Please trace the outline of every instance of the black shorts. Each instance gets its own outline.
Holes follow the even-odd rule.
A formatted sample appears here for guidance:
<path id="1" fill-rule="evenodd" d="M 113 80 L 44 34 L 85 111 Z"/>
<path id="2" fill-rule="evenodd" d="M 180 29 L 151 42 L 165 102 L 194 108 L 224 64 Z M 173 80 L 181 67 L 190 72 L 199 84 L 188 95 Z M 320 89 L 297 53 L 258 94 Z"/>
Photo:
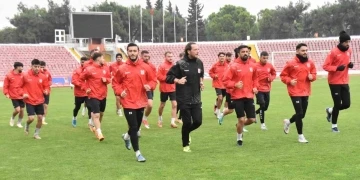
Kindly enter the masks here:
<path id="1" fill-rule="evenodd" d="M 217 96 L 222 95 L 224 97 L 225 97 L 227 93 L 226 94 L 226 89 L 223 89 L 215 88 L 215 91 Z"/>
<path id="2" fill-rule="evenodd" d="M 258 92 L 256 95 L 256 103 L 259 104 L 267 104 L 270 100 L 270 92 Z"/>
<path id="3" fill-rule="evenodd" d="M 166 102 L 169 98 L 170 100 L 171 101 L 176 101 L 176 92 L 161 92 L 160 94 L 160 98 L 161 102 Z"/>
<path id="4" fill-rule="evenodd" d="M 241 118 L 246 116 L 248 118 L 254 118 L 256 117 L 255 112 L 255 108 L 254 99 L 244 98 L 239 99 L 233 100 L 234 106 L 235 104 L 235 109 L 237 117 L 237 118 Z"/>
<path id="5" fill-rule="evenodd" d="M 24 108 L 25 106 L 25 104 L 23 100 L 21 99 L 11 99 L 12 103 L 14 108 L 21 107 L 19 108 Z"/>
<path id="6" fill-rule="evenodd" d="M 26 109 L 28 116 L 40 115 L 44 115 L 44 108 L 43 104 L 35 105 L 33 105 L 26 103 Z"/>
<path id="7" fill-rule="evenodd" d="M 50 96 L 51 95 L 45 95 L 44 93 L 44 100 L 45 98 L 44 104 L 48 105 L 49 104 Z"/>
<path id="8" fill-rule="evenodd" d="M 87 96 L 83 97 L 75 97 L 75 105 L 81 105 L 81 104 L 86 102 Z"/>
<path id="9" fill-rule="evenodd" d="M 155 91 L 146 91 L 146 92 L 148 99 L 149 99 L 153 100 L 154 92 Z"/>
<path id="10" fill-rule="evenodd" d="M 100 100 L 93 98 L 88 98 L 87 102 L 86 102 L 88 107 L 89 106 L 91 110 L 91 112 L 96 113 L 104 112 L 106 108 L 106 98 L 102 99 L 104 100 Z"/>
<path id="11" fill-rule="evenodd" d="M 226 95 L 226 101 L 228 104 L 228 109 L 235 109 L 235 107 L 234 103 L 231 99 L 231 95 L 228 93 L 226 93 L 225 97 Z"/>

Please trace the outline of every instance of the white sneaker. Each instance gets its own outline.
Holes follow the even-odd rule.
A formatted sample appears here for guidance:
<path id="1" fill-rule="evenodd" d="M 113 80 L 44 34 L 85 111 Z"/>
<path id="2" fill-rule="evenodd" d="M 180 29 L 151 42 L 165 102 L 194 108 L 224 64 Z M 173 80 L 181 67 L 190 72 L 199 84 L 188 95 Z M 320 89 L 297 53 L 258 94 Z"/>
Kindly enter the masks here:
<path id="1" fill-rule="evenodd" d="M 9 123 L 12 128 L 14 125 L 14 120 L 11 116 L 10 121 Z"/>
<path id="2" fill-rule="evenodd" d="M 299 136 L 298 141 L 301 143 L 308 143 L 308 142 L 303 135 L 301 136 Z"/>
<path id="3" fill-rule="evenodd" d="M 17 123 L 17 127 L 19 128 L 23 128 L 24 127 L 20 124 L 22 123 Z"/>
<path id="4" fill-rule="evenodd" d="M 267 130 L 267 128 L 265 124 L 261 124 L 261 130 Z"/>
<path id="5" fill-rule="evenodd" d="M 248 132 L 247 128 L 246 130 L 244 126 L 243 128 L 243 132 Z"/>
<path id="6" fill-rule="evenodd" d="M 120 110 L 119 108 L 117 112 L 118 116 L 122 117 L 123 115 L 121 108 Z"/>
<path id="7" fill-rule="evenodd" d="M 283 123 L 284 121 L 284 133 L 287 134 L 289 133 L 290 127 L 290 121 L 288 119 L 284 119 Z"/>

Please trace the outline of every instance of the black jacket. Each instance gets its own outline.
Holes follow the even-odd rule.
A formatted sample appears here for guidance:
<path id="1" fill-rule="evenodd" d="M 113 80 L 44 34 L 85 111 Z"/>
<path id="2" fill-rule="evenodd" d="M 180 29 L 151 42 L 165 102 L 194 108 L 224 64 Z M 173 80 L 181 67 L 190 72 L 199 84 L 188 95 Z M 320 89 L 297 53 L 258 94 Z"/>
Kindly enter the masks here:
<path id="1" fill-rule="evenodd" d="M 174 83 L 175 78 L 180 79 L 185 76 L 187 81 L 184 85 L 176 84 L 176 99 L 178 104 L 197 104 L 201 103 L 201 99 L 200 78 L 204 78 L 204 67 L 202 61 L 199 59 L 190 59 L 185 55 L 184 58 L 178 61 L 168 72 L 166 78 L 166 83 L 170 84 Z"/>

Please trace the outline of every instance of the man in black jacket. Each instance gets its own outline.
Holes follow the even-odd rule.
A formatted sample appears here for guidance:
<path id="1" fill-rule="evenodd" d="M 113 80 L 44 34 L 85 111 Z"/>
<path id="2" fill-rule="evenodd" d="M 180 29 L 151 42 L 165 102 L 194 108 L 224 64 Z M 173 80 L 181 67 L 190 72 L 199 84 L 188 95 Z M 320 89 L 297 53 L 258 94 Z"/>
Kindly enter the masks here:
<path id="1" fill-rule="evenodd" d="M 202 61 L 198 59 L 198 55 L 199 47 L 194 43 L 188 43 L 185 48 L 185 56 L 174 65 L 167 73 L 166 82 L 170 84 L 176 83 L 176 98 L 182 117 L 183 124 L 182 128 L 182 132 L 183 152 L 191 152 L 189 145 L 191 143 L 190 132 L 198 128 L 202 123 L 202 112 L 201 91 L 204 87 L 203 82 L 204 73 L 204 69 Z"/>

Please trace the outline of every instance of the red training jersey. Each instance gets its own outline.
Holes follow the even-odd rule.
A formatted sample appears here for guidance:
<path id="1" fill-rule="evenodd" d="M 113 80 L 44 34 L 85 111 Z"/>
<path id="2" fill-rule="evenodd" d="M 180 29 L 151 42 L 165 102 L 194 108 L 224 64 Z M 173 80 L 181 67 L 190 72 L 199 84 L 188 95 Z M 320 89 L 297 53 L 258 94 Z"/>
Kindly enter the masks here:
<path id="1" fill-rule="evenodd" d="M 3 87 L 3 91 L 4 95 L 9 95 L 10 99 L 23 99 L 22 90 L 22 85 L 23 73 L 15 73 L 14 69 L 5 76 Z"/>
<path id="2" fill-rule="evenodd" d="M 213 79 L 212 83 L 212 87 L 220 89 L 225 89 L 225 86 L 223 84 L 222 79 L 224 75 L 225 70 L 227 69 L 228 65 L 226 62 L 222 62 L 218 61 L 219 62 L 214 63 L 210 69 L 209 72 L 210 77 Z"/>
<path id="3" fill-rule="evenodd" d="M 255 64 L 247 60 L 248 61 L 243 61 L 238 58 L 234 61 L 226 71 L 222 80 L 225 87 L 229 89 L 229 92 L 231 96 L 231 99 L 252 98 L 254 98 L 253 88 L 257 88 L 258 87 L 258 83 Z M 240 89 L 235 87 L 235 84 L 239 82 L 240 81 L 244 82 L 243 83 L 243 87 Z"/>
<path id="4" fill-rule="evenodd" d="M 124 108 L 134 109 L 138 109 L 146 107 L 148 103 L 148 100 L 144 86 L 145 85 L 149 85 L 151 89 L 155 89 L 157 83 L 155 74 L 147 64 L 140 60 L 133 62 L 129 59 L 125 64 L 121 66 L 115 74 L 112 82 L 113 84 L 114 91 L 116 95 L 120 96 L 120 102 Z M 127 96 L 121 97 L 123 91 L 125 91 Z"/>
<path id="5" fill-rule="evenodd" d="M 82 81 L 81 81 L 80 77 L 83 71 L 83 66 L 81 66 L 77 68 L 73 71 L 72 77 L 72 81 L 71 82 L 74 86 L 74 96 L 77 97 L 85 97 L 87 96 L 86 91 L 82 89 L 82 86 L 84 82 Z"/>
<path id="6" fill-rule="evenodd" d="M 281 81 L 285 84 L 287 85 L 288 94 L 291 96 L 310 96 L 311 94 L 311 82 L 315 81 L 316 80 L 316 76 L 317 74 L 315 66 L 312 60 L 309 59 L 308 62 L 302 63 L 300 61 L 296 56 L 293 60 L 287 62 L 285 66 L 280 75 Z M 292 79 L 296 79 L 297 81 L 296 85 L 291 85 L 291 83 L 290 83 Z M 310 81 L 308 77 L 310 73 L 313 77 L 312 81 L 311 79 Z"/>
<path id="7" fill-rule="evenodd" d="M 82 86 L 82 88 L 85 92 L 88 88 L 91 91 L 87 94 L 89 98 L 93 98 L 95 99 L 102 100 L 106 98 L 107 96 L 107 86 L 110 82 L 111 80 L 111 76 L 109 70 L 109 66 L 106 64 L 102 65 L 95 63 L 92 64 L 94 65 L 86 67 L 80 77 L 80 79 L 83 83 L 85 81 Z M 102 78 L 103 80 L 104 77 L 107 81 L 103 82 Z"/>
<path id="8" fill-rule="evenodd" d="M 49 87 L 48 86 L 49 92 L 48 93 L 50 94 L 52 82 L 52 77 L 50 72 L 46 69 L 42 70 L 44 71 L 41 71 L 45 76 L 47 79 Z"/>
<path id="9" fill-rule="evenodd" d="M 256 63 L 257 76 L 258 82 L 258 88 L 257 86 L 258 91 L 263 92 L 269 92 L 271 89 L 271 83 L 276 77 L 276 72 L 272 64 L 268 63 L 262 64 L 261 62 L 257 62 L 259 63 Z"/>
<path id="10" fill-rule="evenodd" d="M 173 63 L 166 60 L 158 67 L 157 75 L 157 79 L 160 83 L 160 92 L 175 92 L 175 84 L 168 84 L 165 82 L 166 78 L 166 75 L 170 69 L 173 65 Z"/>
<path id="11" fill-rule="evenodd" d="M 328 71 L 328 83 L 331 84 L 347 84 L 349 83 L 349 79 L 348 70 L 349 70 L 348 65 L 350 62 L 350 58 L 352 54 L 352 50 L 350 48 L 346 51 L 345 52 L 341 51 L 336 47 L 331 50 L 326 59 L 323 65 L 323 69 L 327 71 Z M 337 67 L 341 65 L 345 65 L 345 69 L 342 71 L 336 71 Z"/>
<path id="12" fill-rule="evenodd" d="M 34 73 L 33 70 L 29 70 L 28 72 L 24 74 L 22 81 L 22 95 L 26 94 L 29 96 L 26 98 L 24 98 L 24 102 L 28 104 L 34 105 L 40 105 L 44 103 L 45 99 L 44 100 L 44 95 L 45 91 L 49 92 L 48 78 L 42 73 L 39 71 L 38 75 Z"/>
<path id="13" fill-rule="evenodd" d="M 113 77 L 119 67 L 124 63 L 121 61 L 114 61 L 116 62 L 112 62 L 109 67 L 110 72 Z"/>
<path id="14" fill-rule="evenodd" d="M 249 56 L 248 61 L 250 61 L 252 63 L 257 63 L 256 59 L 253 58 Z"/>
<path id="15" fill-rule="evenodd" d="M 94 63 L 94 61 L 91 57 L 89 60 L 85 61 L 83 65 L 84 69 L 88 67 L 93 65 Z"/>

